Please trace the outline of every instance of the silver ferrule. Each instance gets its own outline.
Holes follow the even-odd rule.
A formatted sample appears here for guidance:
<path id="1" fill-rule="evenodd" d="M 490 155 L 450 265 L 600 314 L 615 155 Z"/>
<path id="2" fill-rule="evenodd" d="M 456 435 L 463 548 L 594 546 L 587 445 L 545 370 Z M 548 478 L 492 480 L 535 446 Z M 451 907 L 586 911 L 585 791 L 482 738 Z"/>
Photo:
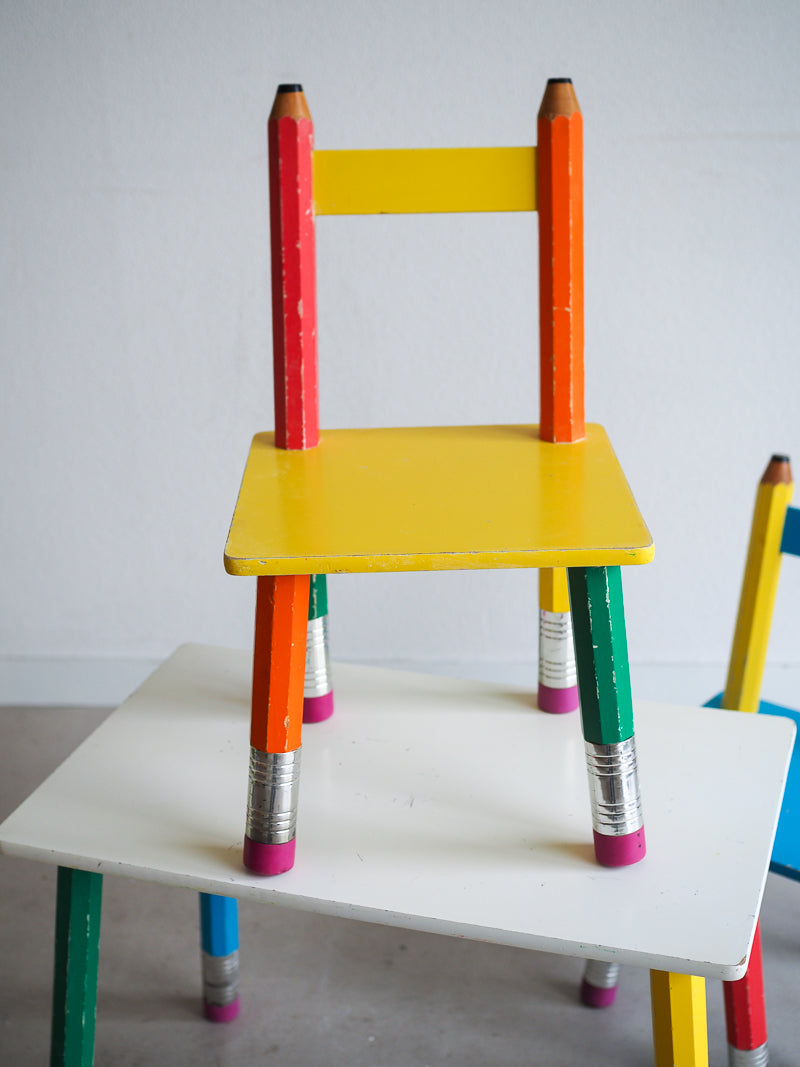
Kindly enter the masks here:
<path id="1" fill-rule="evenodd" d="M 539 641 L 539 683 L 550 688 L 570 688 L 577 684 L 576 664 L 570 613 L 550 612 L 540 608 Z"/>
<path id="2" fill-rule="evenodd" d="M 291 841 L 295 836 L 298 801 L 300 768 L 300 749 L 283 753 L 265 753 L 251 746 L 249 774 L 249 791 L 247 813 L 247 835 L 252 841 L 264 844 L 279 844 Z"/>
<path id="3" fill-rule="evenodd" d="M 203 998 L 207 1003 L 222 1007 L 233 1003 L 239 995 L 239 954 L 237 949 L 225 956 L 214 956 L 203 951 L 202 959 Z"/>
<path id="4" fill-rule="evenodd" d="M 636 739 L 632 736 L 626 740 L 612 744 L 597 744 L 586 741 L 585 745 L 593 824 L 595 831 L 610 836 L 622 836 L 639 830 L 643 824 L 635 743 Z"/>
<path id="5" fill-rule="evenodd" d="M 306 651 L 304 693 L 305 698 L 326 696 L 332 690 L 328 648 L 327 625 L 328 616 L 324 615 L 308 621 Z"/>
<path id="6" fill-rule="evenodd" d="M 737 1049 L 729 1044 L 728 1047 L 728 1059 L 729 1067 L 768 1067 L 769 1060 L 767 1043 L 765 1043 L 755 1049 L 747 1050 Z"/>
<path id="7" fill-rule="evenodd" d="M 595 988 L 600 989 L 610 989 L 617 986 L 621 967 L 618 963 L 591 959 L 587 959 L 584 974 L 584 981 Z"/>

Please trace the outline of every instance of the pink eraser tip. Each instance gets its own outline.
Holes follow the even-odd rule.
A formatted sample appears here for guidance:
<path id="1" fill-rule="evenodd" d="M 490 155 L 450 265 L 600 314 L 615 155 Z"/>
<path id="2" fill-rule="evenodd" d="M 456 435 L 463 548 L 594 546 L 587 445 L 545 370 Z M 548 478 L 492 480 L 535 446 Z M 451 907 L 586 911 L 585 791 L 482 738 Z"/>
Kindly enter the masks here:
<path id="1" fill-rule="evenodd" d="M 240 1012 L 241 1001 L 237 996 L 237 999 L 228 1005 L 216 1005 L 204 1000 L 203 1011 L 205 1018 L 213 1022 L 228 1022 L 237 1018 Z"/>
<path id="2" fill-rule="evenodd" d="M 244 866 L 254 873 L 271 876 L 284 873 L 294 866 L 296 838 L 286 843 L 272 844 L 257 843 L 245 835 L 243 856 Z"/>
<path id="3" fill-rule="evenodd" d="M 333 694 L 332 691 L 321 696 L 309 697 L 304 698 L 303 705 L 303 723 L 314 723 L 321 722 L 331 717 L 334 711 Z"/>
<path id="4" fill-rule="evenodd" d="M 584 980 L 580 989 L 580 1000 L 585 1005 L 594 1008 L 604 1008 L 609 1006 L 613 1003 L 616 996 L 617 988 L 616 986 L 609 988 L 599 988 Z"/>
<path id="5" fill-rule="evenodd" d="M 554 688 L 540 684 L 538 690 L 538 707 L 545 712 L 560 714 L 574 711 L 579 707 L 578 687 L 574 686 L 566 688 Z"/>
<path id="6" fill-rule="evenodd" d="M 618 836 L 605 835 L 593 830 L 596 859 L 602 866 L 617 867 L 633 864 L 643 859 L 646 853 L 645 835 L 643 827 L 629 834 Z"/>

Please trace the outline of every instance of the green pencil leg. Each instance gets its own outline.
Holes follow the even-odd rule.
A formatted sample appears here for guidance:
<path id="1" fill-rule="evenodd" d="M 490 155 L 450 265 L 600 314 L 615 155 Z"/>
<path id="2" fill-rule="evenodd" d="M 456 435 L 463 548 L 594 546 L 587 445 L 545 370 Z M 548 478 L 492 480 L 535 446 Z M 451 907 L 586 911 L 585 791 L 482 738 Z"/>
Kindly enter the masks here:
<path id="1" fill-rule="evenodd" d="M 101 912 L 102 878 L 100 874 L 58 867 L 55 952 L 51 1046 L 51 1067 L 89 1067 L 93 1064 Z"/>
<path id="2" fill-rule="evenodd" d="M 583 732 L 585 744 L 592 810 L 595 851 L 599 863 L 608 866 L 621 866 L 637 862 L 645 856 L 645 845 L 637 767 L 630 680 L 620 567 L 615 567 L 569 568 L 568 574 Z"/>

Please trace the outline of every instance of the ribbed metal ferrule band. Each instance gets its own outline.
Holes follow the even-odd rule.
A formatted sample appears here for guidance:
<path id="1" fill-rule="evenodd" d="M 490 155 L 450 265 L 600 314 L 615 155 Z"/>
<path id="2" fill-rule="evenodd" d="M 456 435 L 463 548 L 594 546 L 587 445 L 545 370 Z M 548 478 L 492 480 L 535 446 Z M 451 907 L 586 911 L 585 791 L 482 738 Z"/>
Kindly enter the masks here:
<path id="1" fill-rule="evenodd" d="M 619 963 L 590 959 L 585 962 L 584 980 L 595 988 L 602 989 L 610 989 L 616 986 L 619 980 L 620 968 Z"/>
<path id="2" fill-rule="evenodd" d="M 300 749 L 284 753 L 265 753 L 251 746 L 249 773 L 249 791 L 247 813 L 247 835 L 252 841 L 264 844 L 281 844 L 292 840 L 295 836 L 299 788 L 300 764 Z"/>
<path id="3" fill-rule="evenodd" d="M 640 829 L 643 823 L 637 765 L 635 738 L 631 737 L 623 741 L 607 745 L 585 742 L 585 747 L 593 823 L 594 829 L 599 833 L 611 836 L 622 836 Z"/>
<path id="4" fill-rule="evenodd" d="M 738 1049 L 729 1044 L 728 1049 L 729 1054 L 728 1059 L 729 1067 L 767 1067 L 769 1060 L 767 1042 L 752 1050 L 744 1050 Z"/>
<path id="5" fill-rule="evenodd" d="M 550 612 L 540 608 L 539 641 L 539 683 L 552 688 L 571 688 L 577 684 L 577 677 L 573 637 L 570 613 Z"/>
<path id="6" fill-rule="evenodd" d="M 306 651 L 304 694 L 305 698 L 323 696 L 328 694 L 332 687 L 328 648 L 327 625 L 328 616 L 324 615 L 308 621 Z"/>
<path id="7" fill-rule="evenodd" d="M 213 956 L 203 951 L 202 956 L 203 997 L 206 1002 L 218 1006 L 226 1006 L 234 1002 L 239 994 L 239 954 L 237 949 L 225 956 Z"/>

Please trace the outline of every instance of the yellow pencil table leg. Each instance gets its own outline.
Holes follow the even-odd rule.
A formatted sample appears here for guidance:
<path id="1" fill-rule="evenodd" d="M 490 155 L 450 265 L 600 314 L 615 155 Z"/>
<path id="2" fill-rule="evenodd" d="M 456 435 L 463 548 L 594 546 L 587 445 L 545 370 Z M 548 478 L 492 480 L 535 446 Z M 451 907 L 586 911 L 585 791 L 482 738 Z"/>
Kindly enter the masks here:
<path id="1" fill-rule="evenodd" d="M 653 970 L 651 974 L 651 1000 L 655 1057 L 655 1067 L 708 1067 L 708 1049 L 705 980 L 694 976 Z"/>

